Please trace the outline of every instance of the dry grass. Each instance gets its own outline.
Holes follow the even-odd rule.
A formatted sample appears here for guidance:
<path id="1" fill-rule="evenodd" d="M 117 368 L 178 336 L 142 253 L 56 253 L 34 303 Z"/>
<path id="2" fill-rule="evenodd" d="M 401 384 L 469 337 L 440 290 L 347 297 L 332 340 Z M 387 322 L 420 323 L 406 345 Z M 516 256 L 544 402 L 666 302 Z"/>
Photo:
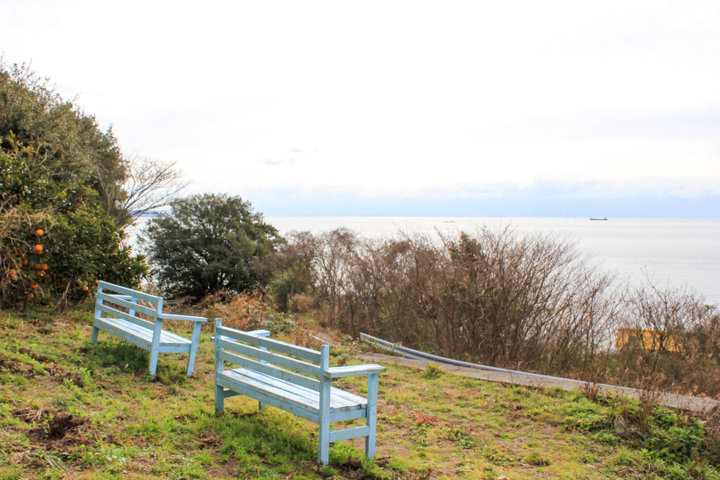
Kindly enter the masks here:
<path id="1" fill-rule="evenodd" d="M 0 391 L 0 478 L 255 478 L 278 479 L 362 478 L 405 479 L 467 478 L 496 479 L 504 475 L 511 479 L 552 478 L 647 478 L 652 475 L 663 477 L 676 470 L 694 478 L 719 478 L 703 452 L 690 449 L 683 463 L 660 457 L 646 458 L 642 444 L 630 444 L 650 437 L 657 410 L 633 401 L 619 404 L 598 395 L 594 402 L 581 394 L 494 384 L 452 375 L 439 369 L 430 376 L 411 368 L 391 366 L 381 379 L 376 462 L 363 461 L 361 439 L 332 445 L 330 467 L 316 466 L 317 426 L 274 408 L 258 411 L 256 402 L 241 396 L 228 400 L 226 416 L 214 417 L 212 383 L 213 365 L 210 328 L 203 333 L 195 378 L 184 377 L 184 356 L 163 355 L 155 382 L 147 376 L 147 353 L 101 337 L 100 345 L 89 345 L 90 315 L 72 312 L 64 316 L 41 314 L 1 314 L 0 321 L 0 380 L 5 387 Z M 635 433 L 626 440 L 614 434 L 612 417 L 622 413 Z M 332 348 L 334 365 L 355 362 L 353 345 Z M 663 413 L 661 417 L 683 432 L 700 432 L 693 421 Z M 283 334 L 299 342 L 325 333 L 304 328 Z M 362 394 L 366 387 L 364 378 L 351 378 L 336 385 Z M 708 430 L 717 429 L 717 417 L 710 417 Z"/>

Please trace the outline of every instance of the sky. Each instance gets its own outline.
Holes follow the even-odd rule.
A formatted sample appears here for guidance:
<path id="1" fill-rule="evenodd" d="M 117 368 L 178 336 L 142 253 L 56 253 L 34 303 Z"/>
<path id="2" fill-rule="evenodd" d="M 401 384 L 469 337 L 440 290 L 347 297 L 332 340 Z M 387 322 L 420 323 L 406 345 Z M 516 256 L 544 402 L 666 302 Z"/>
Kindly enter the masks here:
<path id="1" fill-rule="evenodd" d="M 215 192 L 242 196 L 267 216 L 316 215 L 720 217 L 720 1 L 646 1 L 376 1 L 137 1 L 1 0 L 0 53 L 5 64 L 25 63 L 106 128 L 111 126 L 125 154 L 174 163 L 190 183 L 185 193 Z"/>

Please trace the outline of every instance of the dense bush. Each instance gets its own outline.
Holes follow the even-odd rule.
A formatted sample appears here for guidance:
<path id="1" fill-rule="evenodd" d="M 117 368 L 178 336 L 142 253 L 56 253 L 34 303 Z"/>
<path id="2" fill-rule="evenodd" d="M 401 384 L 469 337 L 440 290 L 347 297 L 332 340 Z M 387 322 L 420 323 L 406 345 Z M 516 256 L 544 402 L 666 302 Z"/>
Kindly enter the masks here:
<path id="1" fill-rule="evenodd" d="M 188 296 L 197 300 L 222 290 L 230 292 L 242 292 L 266 286 L 272 275 L 269 261 L 270 253 L 283 241 L 275 228 L 263 221 L 262 215 L 252 211 L 251 204 L 239 198 L 224 195 L 204 194 L 176 200 L 171 203 L 170 210 L 151 220 L 145 231 L 143 243 L 152 266 L 152 272 L 165 292 L 174 297 Z"/>
<path id="2" fill-rule="evenodd" d="M 300 291 L 312 293 L 321 321 L 356 336 L 361 330 L 408 346 L 450 357 L 493 365 L 532 370 L 652 390 L 657 389 L 714 396 L 720 394 L 720 316 L 714 308 L 705 306 L 703 299 L 684 289 L 661 289 L 649 282 L 633 290 L 589 267 L 570 243 L 547 236 L 519 236 L 510 231 L 481 230 L 473 235 L 465 233 L 442 239 L 426 236 L 373 240 L 361 237 L 346 229 L 317 234 L 295 233 L 278 254 L 289 268 L 279 270 L 277 279 L 286 292 Z M 636 342 L 616 349 L 614 339 L 620 328 L 642 333 L 652 342 Z"/>
<path id="3" fill-rule="evenodd" d="M 11 136 L 0 138 L 0 268 L 0 305 L 7 306 L 25 305 L 29 301 L 58 301 L 65 302 L 83 298 L 99 278 L 130 285 L 134 285 L 147 270 L 142 257 L 133 256 L 123 245 L 122 233 L 103 207 L 99 192 L 79 172 L 69 173 L 67 165 L 70 160 L 61 156 L 56 158 L 39 147 L 24 146 Z"/>
<path id="4" fill-rule="evenodd" d="M 34 162 L 50 176 L 40 179 L 45 184 L 54 183 L 64 186 L 65 195 L 59 207 L 69 212 L 80 202 L 84 200 L 84 191 L 91 190 L 97 192 L 99 202 L 106 214 L 113 216 L 118 206 L 111 198 L 110 191 L 123 183 L 126 175 L 125 163 L 112 131 L 101 131 L 94 117 L 85 114 L 52 90 L 47 79 L 40 78 L 26 66 L 7 67 L 0 62 L 0 136 L 4 139 L 2 148 L 8 148 L 7 142 L 28 146 L 31 150 Z M 26 188 L 24 199 L 36 207 L 45 207 L 48 201 L 47 195 L 37 195 Z M 22 188 L 25 179 L 21 176 L 14 180 L 13 187 Z M 27 169 L 37 171 L 33 165 L 29 165 Z"/>
<path id="5" fill-rule="evenodd" d="M 427 237 L 377 241 L 361 238 L 346 230 L 337 230 L 313 237 L 301 236 L 292 240 L 293 248 L 312 253 L 310 263 L 314 278 L 314 292 L 326 322 L 352 334 L 362 331 L 378 334 L 393 341 L 457 358 L 499 365 L 556 370 L 586 361 L 589 354 L 608 344 L 617 303 L 612 296 L 610 279 L 591 270 L 579 259 L 571 245 L 545 237 L 519 237 L 508 231 L 496 232 L 483 230 L 474 235 L 465 234 L 439 242 Z"/>
<path id="6" fill-rule="evenodd" d="M 87 115 L 52 89 L 47 79 L 41 79 L 25 65 L 7 66 L 0 62 L 0 305 L 10 306 L 40 299 L 64 302 L 82 298 L 99 278 L 129 285 L 135 285 L 147 271 L 143 257 L 133 255 L 123 242 L 123 230 L 141 215 L 166 204 L 168 198 L 182 187 L 171 163 L 124 157 L 111 130 L 102 131 L 93 116 Z M 42 245 L 43 252 L 35 251 L 35 245 Z"/>

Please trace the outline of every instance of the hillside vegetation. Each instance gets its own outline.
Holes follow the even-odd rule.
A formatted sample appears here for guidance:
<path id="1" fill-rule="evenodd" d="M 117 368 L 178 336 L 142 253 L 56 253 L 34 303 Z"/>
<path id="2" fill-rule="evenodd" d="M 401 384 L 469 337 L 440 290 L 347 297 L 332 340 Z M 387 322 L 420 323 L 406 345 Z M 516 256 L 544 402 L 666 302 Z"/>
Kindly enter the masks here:
<path id="1" fill-rule="evenodd" d="M 341 442 L 332 446 L 330 466 L 316 465 L 317 426 L 274 408 L 259 411 L 256 402 L 240 396 L 229 400 L 225 417 L 214 416 L 212 378 L 213 368 L 211 330 L 204 331 L 194 378 L 184 376 L 184 356 L 162 355 L 156 380 L 147 376 L 147 353 L 102 335 L 99 345 L 89 344 L 91 316 L 87 311 L 72 311 L 61 315 L 38 311 L 19 313 L 3 311 L 0 318 L 0 478 L 264 478 L 268 479 L 371 478 L 551 478 L 720 478 L 718 467 L 717 418 L 705 422 L 640 402 L 552 390 L 548 391 L 485 382 L 451 375 L 433 366 L 424 371 L 392 366 L 381 376 L 377 458 L 373 461 L 364 460 L 360 443 Z M 354 363 L 359 345 L 333 346 L 333 364 Z M 293 341 L 309 344 L 308 330 L 284 328 Z M 361 378 L 341 386 L 361 393 L 365 387 Z"/>

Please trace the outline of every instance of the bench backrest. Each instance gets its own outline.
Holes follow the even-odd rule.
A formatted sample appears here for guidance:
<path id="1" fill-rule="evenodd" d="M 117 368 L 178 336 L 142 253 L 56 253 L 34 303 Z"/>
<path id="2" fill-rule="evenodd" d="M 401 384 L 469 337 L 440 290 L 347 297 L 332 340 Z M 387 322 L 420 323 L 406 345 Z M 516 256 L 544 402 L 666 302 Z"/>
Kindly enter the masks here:
<path id="1" fill-rule="evenodd" d="M 300 385 L 316 390 L 320 389 L 320 380 L 329 366 L 329 345 L 323 345 L 320 351 L 269 338 L 265 338 L 256 334 L 222 326 L 220 319 L 215 319 L 215 346 L 216 372 L 224 371 L 225 361 Z"/>
<path id="2" fill-rule="evenodd" d="M 98 285 L 95 314 L 97 318 L 121 318 L 141 326 L 151 329 L 155 329 L 156 324 L 162 312 L 164 298 L 107 282 L 101 280 Z M 150 317 L 152 321 L 143 318 L 138 315 L 141 314 Z"/>

